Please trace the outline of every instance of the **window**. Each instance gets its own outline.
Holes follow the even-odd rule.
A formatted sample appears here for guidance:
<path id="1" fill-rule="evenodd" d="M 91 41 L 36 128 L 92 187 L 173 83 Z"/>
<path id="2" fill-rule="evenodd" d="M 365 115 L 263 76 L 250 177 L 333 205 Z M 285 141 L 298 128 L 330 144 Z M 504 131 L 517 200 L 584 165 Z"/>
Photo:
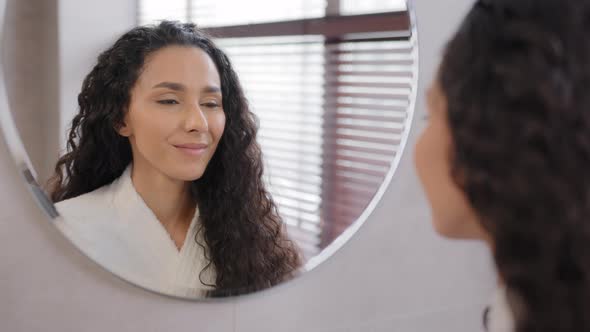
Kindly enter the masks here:
<path id="1" fill-rule="evenodd" d="M 253 111 L 260 119 L 259 141 L 263 151 L 269 188 L 288 227 L 289 234 L 298 244 L 307 258 L 311 258 L 328 245 L 361 215 L 383 182 L 407 128 L 407 121 L 414 80 L 414 42 L 405 1 L 305 0 L 283 2 L 268 0 L 235 1 L 229 0 L 196 0 L 170 1 L 140 0 L 139 23 L 143 24 L 165 19 L 193 21 L 217 38 L 217 43 L 229 56 L 240 78 Z"/>
<path id="2" fill-rule="evenodd" d="M 203 27 L 231 26 L 236 25 L 293 20 L 320 17 L 324 16 L 326 4 L 326 0 L 291 0 L 287 1 L 265 0 L 251 0 L 247 1 L 225 0 L 139 0 L 139 24 L 145 24 L 160 20 L 167 19 L 194 22 Z"/>

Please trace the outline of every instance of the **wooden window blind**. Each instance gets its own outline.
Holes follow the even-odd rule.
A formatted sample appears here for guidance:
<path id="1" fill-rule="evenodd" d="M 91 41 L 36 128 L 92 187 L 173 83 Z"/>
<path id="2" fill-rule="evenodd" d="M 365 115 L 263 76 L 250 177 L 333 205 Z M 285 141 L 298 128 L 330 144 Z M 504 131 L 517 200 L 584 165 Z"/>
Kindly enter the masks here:
<path id="1" fill-rule="evenodd" d="M 224 0 L 167 1 L 169 8 L 156 10 L 148 4 L 155 0 L 139 0 L 138 21 L 143 24 L 163 19 L 194 21 L 216 38 L 217 43 L 229 56 L 239 76 L 253 111 L 260 119 L 259 141 L 263 151 L 268 186 L 287 225 L 290 236 L 295 240 L 307 258 L 311 258 L 328 245 L 361 215 L 381 185 L 400 146 L 403 134 L 406 130 L 415 72 L 415 41 L 411 33 L 410 20 L 404 1 L 296 0 L 285 2 L 265 0 L 238 1 Z"/>

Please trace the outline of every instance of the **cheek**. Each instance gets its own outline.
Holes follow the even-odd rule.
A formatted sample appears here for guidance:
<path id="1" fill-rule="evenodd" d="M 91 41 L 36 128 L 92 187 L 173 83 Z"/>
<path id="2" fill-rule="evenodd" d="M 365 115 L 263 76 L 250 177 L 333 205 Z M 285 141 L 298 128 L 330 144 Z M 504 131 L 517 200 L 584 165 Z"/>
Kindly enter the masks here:
<path id="1" fill-rule="evenodd" d="M 210 133 L 215 144 L 217 144 L 221 138 L 223 134 L 225 128 L 226 118 L 224 111 L 216 111 L 218 112 L 213 112 L 208 115 L 207 119 Z"/>
<path id="2" fill-rule="evenodd" d="M 441 150 L 443 146 L 441 143 L 441 138 L 434 124 L 433 125 L 434 119 L 427 126 L 420 135 L 416 144 L 414 155 L 414 160 L 417 171 L 425 189 L 428 189 L 432 187 L 432 181 L 438 177 L 443 170 L 444 165 Z"/>
<path id="3" fill-rule="evenodd" d="M 162 143 L 166 143 L 167 138 L 174 133 L 176 127 L 176 123 L 172 117 L 155 111 L 151 111 L 147 107 L 140 110 L 137 110 L 132 118 L 131 117 L 134 137 L 137 145 L 141 150 L 156 150 L 162 147 Z"/>
<path id="4" fill-rule="evenodd" d="M 439 234 L 449 237 L 469 237 L 470 224 L 475 222 L 464 194 L 451 177 L 450 161 L 448 155 L 450 147 L 450 139 L 438 123 L 431 123 L 424 131 L 418 141 L 415 152 L 415 162 L 418 175 L 431 208 L 434 227 Z"/>
<path id="5" fill-rule="evenodd" d="M 435 138 L 435 134 L 430 123 L 421 134 L 417 142 L 415 150 L 414 159 L 417 173 L 434 214 L 437 214 L 438 206 L 438 202 L 441 198 L 440 181 L 441 176 L 444 176 L 444 165 L 441 163 L 439 149 L 439 143 Z"/>

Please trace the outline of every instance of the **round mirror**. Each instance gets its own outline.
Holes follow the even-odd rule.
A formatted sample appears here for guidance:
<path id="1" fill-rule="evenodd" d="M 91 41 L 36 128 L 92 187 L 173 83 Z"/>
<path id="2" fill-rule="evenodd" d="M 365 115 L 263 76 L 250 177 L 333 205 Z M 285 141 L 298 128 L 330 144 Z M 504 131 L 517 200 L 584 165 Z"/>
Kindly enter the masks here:
<path id="1" fill-rule="evenodd" d="M 2 35 L 2 76 L 0 80 L 1 123 L 4 137 L 25 180 L 52 222 L 86 255 L 116 275 L 136 285 L 166 295 L 194 299 L 245 294 L 265 289 L 300 276 L 326 260 L 352 236 L 371 212 L 394 173 L 410 129 L 416 92 L 417 70 L 417 39 L 411 7 L 405 0 L 292 0 L 285 2 L 266 0 L 238 1 L 234 0 L 34 1 L 9 0 L 6 5 Z"/>

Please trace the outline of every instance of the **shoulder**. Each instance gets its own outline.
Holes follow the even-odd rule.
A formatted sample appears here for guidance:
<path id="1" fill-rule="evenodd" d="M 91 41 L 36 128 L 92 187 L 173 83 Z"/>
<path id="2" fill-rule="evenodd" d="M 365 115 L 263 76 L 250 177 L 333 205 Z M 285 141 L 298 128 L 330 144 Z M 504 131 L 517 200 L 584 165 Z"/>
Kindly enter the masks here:
<path id="1" fill-rule="evenodd" d="M 108 208 L 109 202 L 109 186 L 108 185 L 99 188 L 91 192 L 56 203 L 55 206 L 58 212 L 61 216 L 66 218 L 75 217 L 86 217 L 95 215 L 97 211 L 104 211 L 105 208 Z"/>
<path id="2" fill-rule="evenodd" d="M 115 223 L 116 215 L 113 208 L 112 200 L 112 196 L 109 191 L 109 186 L 107 185 L 85 194 L 56 203 L 55 206 L 60 216 L 54 220 L 54 225 L 70 240 L 86 253 L 93 257 L 92 252 L 101 247 L 101 243 L 105 239 L 113 238 L 113 232 L 116 232 Z"/>

